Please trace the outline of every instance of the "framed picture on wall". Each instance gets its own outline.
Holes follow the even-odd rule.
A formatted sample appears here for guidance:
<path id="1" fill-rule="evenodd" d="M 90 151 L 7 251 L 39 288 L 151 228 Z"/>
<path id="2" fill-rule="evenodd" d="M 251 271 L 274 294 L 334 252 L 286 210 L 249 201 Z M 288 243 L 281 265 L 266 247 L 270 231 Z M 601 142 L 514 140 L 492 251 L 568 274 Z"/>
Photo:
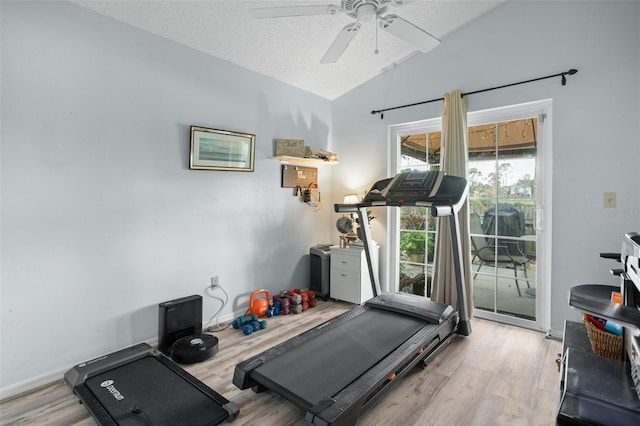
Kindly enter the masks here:
<path id="1" fill-rule="evenodd" d="M 254 171 L 255 139 L 255 135 L 230 131 L 195 126 L 191 126 L 190 169 L 236 171 Z"/>

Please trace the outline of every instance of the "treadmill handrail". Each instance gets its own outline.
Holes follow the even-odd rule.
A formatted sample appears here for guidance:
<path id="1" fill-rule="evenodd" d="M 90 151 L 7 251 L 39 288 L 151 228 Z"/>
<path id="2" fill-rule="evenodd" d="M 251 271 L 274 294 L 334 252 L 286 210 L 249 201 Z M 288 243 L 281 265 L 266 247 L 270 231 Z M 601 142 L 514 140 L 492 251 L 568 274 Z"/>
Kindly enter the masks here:
<path id="1" fill-rule="evenodd" d="M 395 193 L 391 188 L 398 182 L 404 182 L 399 177 L 404 174 L 400 174 L 395 177 L 376 182 L 363 201 L 357 204 L 334 204 L 335 212 L 357 212 L 362 231 L 362 238 L 374 298 L 382 293 L 376 265 L 373 264 L 370 227 L 366 211 L 367 207 L 384 206 L 425 206 L 430 205 L 432 216 L 437 217 L 449 216 L 451 247 L 454 265 L 456 292 L 458 296 L 458 311 L 460 320 L 459 333 L 466 336 L 471 334 L 470 318 L 467 305 L 466 284 L 463 271 L 460 235 L 460 226 L 458 214 L 468 196 L 468 186 L 465 178 L 454 176 L 447 176 L 440 172 L 425 172 L 437 174 L 436 184 L 429 188 L 409 187 L 398 187 Z"/>

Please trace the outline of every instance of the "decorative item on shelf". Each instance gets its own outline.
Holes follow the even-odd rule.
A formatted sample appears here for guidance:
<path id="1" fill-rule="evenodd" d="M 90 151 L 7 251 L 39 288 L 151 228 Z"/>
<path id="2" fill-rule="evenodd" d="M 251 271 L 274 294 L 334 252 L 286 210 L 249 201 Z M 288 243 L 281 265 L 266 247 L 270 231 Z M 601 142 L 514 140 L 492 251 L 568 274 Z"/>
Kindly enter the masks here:
<path id="1" fill-rule="evenodd" d="M 332 165 L 338 163 L 338 159 L 337 154 L 324 150 L 313 151 L 310 147 L 305 145 L 305 141 L 301 139 L 275 139 L 275 159 L 276 159 L 283 163 L 292 164 L 300 163 L 304 164 L 308 163 L 319 164 L 328 164 Z"/>
<path id="2" fill-rule="evenodd" d="M 338 160 L 337 154 L 328 151 L 320 150 L 321 151 L 316 151 L 314 155 L 317 157 L 326 161 L 335 162 L 339 161 Z"/>
<path id="3" fill-rule="evenodd" d="M 305 157 L 306 149 L 304 140 L 296 139 L 276 139 L 276 156 L 284 156 L 301 157 Z"/>
<path id="4" fill-rule="evenodd" d="M 255 135 L 253 134 L 235 132 L 195 126 L 191 126 L 190 131 L 191 137 L 190 160 L 190 169 L 209 170 L 240 171 L 254 171 L 255 143 Z"/>

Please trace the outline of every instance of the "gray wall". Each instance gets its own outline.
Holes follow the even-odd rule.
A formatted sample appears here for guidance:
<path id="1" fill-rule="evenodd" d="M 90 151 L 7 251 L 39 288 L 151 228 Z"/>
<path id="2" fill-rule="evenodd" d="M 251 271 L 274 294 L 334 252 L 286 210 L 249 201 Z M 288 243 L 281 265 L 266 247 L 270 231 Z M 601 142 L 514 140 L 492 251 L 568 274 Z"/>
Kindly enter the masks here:
<path id="1" fill-rule="evenodd" d="M 441 102 L 386 113 L 383 120 L 369 113 L 374 110 L 436 98 L 453 89 L 472 91 L 578 68 L 580 73 L 569 78 L 567 86 L 561 87 L 560 78 L 469 96 L 468 112 L 551 98 L 553 102 L 553 166 L 551 298 L 551 329 L 560 335 L 565 319 L 579 319 L 579 314 L 567 305 L 569 287 L 584 283 L 619 284 L 607 271 L 616 265 L 598 258 L 599 251 L 619 251 L 624 233 L 640 229 L 640 194 L 638 161 L 640 157 L 640 2 L 527 2 L 519 1 L 504 4 L 442 40 L 442 44 L 427 55 L 418 55 L 334 101 L 333 106 L 333 145 L 341 155 L 342 163 L 334 169 L 334 194 L 346 193 L 350 186 L 359 186 L 386 177 L 387 141 L 387 126 L 441 116 Z M 617 192 L 617 209 L 603 209 L 603 192 Z M 378 241 L 384 241 L 386 221 L 376 220 Z M 385 266 L 384 245 L 381 265 Z"/>
<path id="2" fill-rule="evenodd" d="M 192 294 L 203 294 L 205 320 L 221 305 L 204 291 L 212 275 L 217 275 L 231 298 L 222 315 L 246 309 L 247 294 L 262 287 L 272 291 L 308 286 L 308 254 L 310 246 L 330 241 L 334 212 L 328 202 L 315 214 L 288 189 L 280 188 L 280 164 L 273 160 L 273 138 L 299 138 L 315 149 L 330 149 L 331 102 L 70 4 L 55 2 L 2 2 L 2 101 L 2 192 L 2 250 L 1 385 L 4 396 L 31 384 L 61 377 L 61 373 L 75 364 L 135 343 L 157 339 L 157 303 Z M 254 173 L 188 170 L 189 128 L 191 124 L 256 134 L 256 163 Z M 330 200 L 331 167 L 319 167 L 319 183 L 323 196 Z M 213 296 L 224 297 L 219 289 Z"/>
<path id="3" fill-rule="evenodd" d="M 442 44 L 428 55 L 418 55 L 333 102 L 330 102 L 66 3 L 1 2 L 1 150 L 1 382 L 2 396 L 61 376 L 71 365 L 128 345 L 156 337 L 157 303 L 193 293 L 205 295 L 205 318 L 214 313 L 219 303 L 203 291 L 211 275 L 218 275 L 231 299 L 223 314 L 244 308 L 249 291 L 263 287 L 273 291 L 307 284 L 309 246 L 336 240 L 334 203 L 350 192 L 360 193 L 387 174 L 387 125 L 441 116 L 441 103 L 386 114 L 382 121 L 369 110 L 435 98 L 452 89 L 474 90 L 577 67 L 581 71 L 563 88 L 556 79 L 469 97 L 469 112 L 553 97 L 553 207 L 552 328 L 560 330 L 565 319 L 578 317 L 566 304 L 568 288 L 582 282 L 615 282 L 606 271 L 612 265 L 597 258 L 598 252 L 619 250 L 622 233 L 640 228 L 640 192 L 638 171 L 640 122 L 640 4 L 636 2 L 515 2 L 506 4 L 444 39 Z M 316 214 L 280 187 L 280 165 L 271 159 L 275 137 L 304 138 L 313 148 L 328 148 L 340 155 L 340 165 L 319 168 L 324 207 Z M 255 173 L 188 171 L 188 129 L 191 124 L 257 134 Z M 385 214 L 380 211 L 372 226 L 375 239 L 386 248 Z M 602 192 L 618 192 L 617 216 L 602 208 Z"/>

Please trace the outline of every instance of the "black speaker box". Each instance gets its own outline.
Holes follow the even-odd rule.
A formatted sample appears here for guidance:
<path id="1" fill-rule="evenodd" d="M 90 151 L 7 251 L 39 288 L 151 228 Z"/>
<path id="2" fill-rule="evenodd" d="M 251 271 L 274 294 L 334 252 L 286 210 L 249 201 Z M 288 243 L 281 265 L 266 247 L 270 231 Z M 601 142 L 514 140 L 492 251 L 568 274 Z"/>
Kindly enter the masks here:
<path id="1" fill-rule="evenodd" d="M 171 354 L 172 361 L 182 364 L 190 364 L 203 361 L 214 355 L 218 349 L 218 338 L 214 336 L 206 334 L 201 334 L 199 335 L 187 336 L 178 340 L 172 345 Z"/>
<path id="2" fill-rule="evenodd" d="M 165 302 L 159 304 L 159 338 L 158 349 L 167 356 L 169 356 L 173 344 L 178 340 L 187 336 L 200 335 L 202 332 L 202 296 L 196 295 L 186 297 Z"/>

